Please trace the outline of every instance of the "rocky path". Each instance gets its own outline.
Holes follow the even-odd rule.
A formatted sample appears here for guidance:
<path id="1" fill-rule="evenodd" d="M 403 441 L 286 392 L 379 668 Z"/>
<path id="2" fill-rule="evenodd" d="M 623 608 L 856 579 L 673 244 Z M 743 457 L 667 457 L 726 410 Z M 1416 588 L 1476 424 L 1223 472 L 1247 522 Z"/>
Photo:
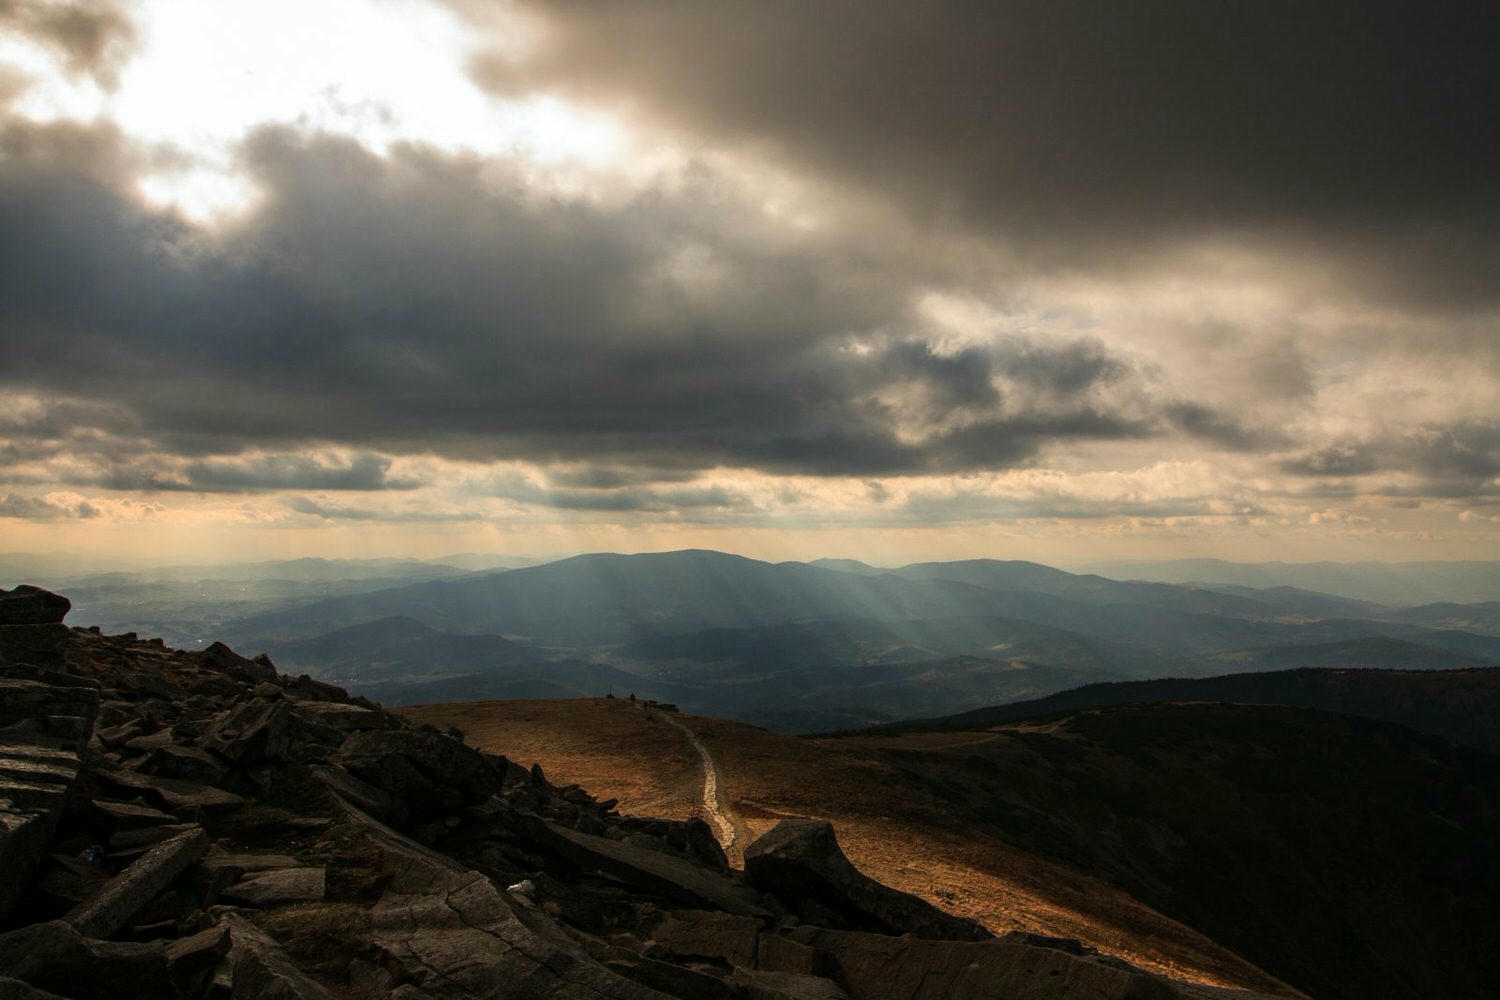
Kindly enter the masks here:
<path id="1" fill-rule="evenodd" d="M 719 774 L 717 766 L 707 748 L 689 727 L 666 713 L 656 712 L 656 716 L 681 731 L 702 758 L 704 771 L 703 804 L 705 813 L 714 830 L 719 843 L 733 863 L 743 863 L 742 850 L 736 843 L 735 825 L 727 813 L 721 808 L 719 796 Z"/>

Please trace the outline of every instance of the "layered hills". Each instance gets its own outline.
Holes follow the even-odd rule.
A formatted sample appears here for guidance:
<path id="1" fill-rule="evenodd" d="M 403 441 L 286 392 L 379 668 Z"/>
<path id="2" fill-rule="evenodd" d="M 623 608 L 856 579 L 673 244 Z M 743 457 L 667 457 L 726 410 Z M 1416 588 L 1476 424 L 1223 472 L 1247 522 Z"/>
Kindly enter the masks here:
<path id="1" fill-rule="evenodd" d="M 770 563 L 707 550 L 632 555 L 594 554 L 523 568 L 448 575 L 380 587 L 370 578 L 345 582 L 317 600 L 303 597 L 216 623 L 212 635 L 388 703 L 634 692 L 705 714 L 729 716 L 787 731 L 818 731 L 934 716 L 1044 695 L 1094 682 L 1302 667 L 1453 668 L 1500 663 L 1500 640 L 1488 605 L 1403 608 L 1283 586 L 1262 589 L 1218 583 L 1195 586 L 1112 579 L 1017 561 L 974 560 L 883 569 L 848 560 Z M 381 566 L 370 572 L 434 573 L 432 566 Z"/>

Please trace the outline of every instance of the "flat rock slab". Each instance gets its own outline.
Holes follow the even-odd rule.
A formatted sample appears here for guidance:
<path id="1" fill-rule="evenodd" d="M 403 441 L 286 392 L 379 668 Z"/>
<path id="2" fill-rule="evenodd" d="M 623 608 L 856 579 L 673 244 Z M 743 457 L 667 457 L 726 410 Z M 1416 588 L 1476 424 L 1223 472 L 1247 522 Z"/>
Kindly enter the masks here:
<path id="1" fill-rule="evenodd" d="M 79 758 L 69 751 L 21 744 L 7 743 L 0 746 L 0 914 L 7 912 L 23 894 L 56 827 L 78 774 Z"/>
<path id="2" fill-rule="evenodd" d="M 97 716 L 100 698 L 98 689 L 90 687 L 56 685 L 20 677 L 0 677 L 0 728 L 23 720 L 58 716 L 87 718 L 91 720 Z M 0 639 L 17 637 L 19 630 L 51 627 L 13 626 L 0 626 Z M 62 626 L 54 626 L 64 633 L 61 641 L 66 642 L 67 629 Z M 10 651 L 0 648 L 9 657 L 18 647 L 11 646 Z"/>
<path id="3" fill-rule="evenodd" d="M 351 732 L 390 729 L 393 724 L 388 714 L 356 705 L 337 702 L 313 701 L 299 701 L 294 706 L 294 712 L 303 718 L 342 732 Z"/>
<path id="4" fill-rule="evenodd" d="M 154 945 L 90 940 L 63 920 L 30 925 L 0 936 L 0 970 L 10 977 L 73 1000 L 117 1000 L 128 997 L 173 997 L 164 950 Z"/>
<path id="5" fill-rule="evenodd" d="M 321 867 L 287 867 L 255 872 L 245 875 L 222 892 L 223 900 L 264 908 L 293 903 L 323 901 L 326 889 L 326 870 Z"/>
<path id="6" fill-rule="evenodd" d="M 56 817 L 34 812 L 12 808 L 7 800 L 0 799 L 0 914 L 6 913 L 24 893 L 39 860 L 45 852 L 56 822 Z"/>
<path id="7" fill-rule="evenodd" d="M 96 776 L 117 787 L 143 793 L 160 803 L 165 809 L 177 813 L 228 808 L 242 805 L 247 801 L 241 796 L 201 783 L 111 768 L 96 767 L 91 770 Z"/>
<path id="8" fill-rule="evenodd" d="M 772 916 L 761 904 L 757 893 L 708 868 L 662 853 L 570 830 L 534 817 L 521 816 L 525 831 L 539 843 L 584 869 L 601 871 L 641 888 L 689 906 L 722 911 L 736 915 L 768 918 Z"/>
<path id="9" fill-rule="evenodd" d="M 1005 940 L 974 942 L 924 940 L 803 926 L 790 931 L 790 937 L 813 948 L 831 973 L 856 997 L 866 1000 L 984 1000 L 1001 996 L 1011 1000 L 1185 1000 L 1203 996 L 1195 988 L 1146 973 L 1116 960 L 1074 955 L 1066 951 Z M 1221 996 L 1251 999 L 1262 995 L 1236 991 L 1224 991 Z"/>
<path id="10" fill-rule="evenodd" d="M 754 886 L 793 904 L 805 898 L 845 919 L 854 928 L 894 934 L 908 933 L 923 939 L 971 941 L 989 939 L 992 935 L 977 922 L 948 914 L 915 896 L 889 887 L 859 872 L 840 849 L 831 824 L 825 820 L 785 820 L 752 843 L 745 851 L 745 871 Z"/>
<path id="11" fill-rule="evenodd" d="M 373 939 L 386 961 L 401 967 L 404 978 L 418 991 L 411 996 L 448 1000 L 476 998 L 514 998 L 518 1000 L 664 1000 L 667 995 L 613 973 L 555 930 L 550 934 L 521 922 L 488 878 L 476 872 L 439 871 L 413 858 L 414 866 L 393 880 L 392 888 L 371 911 Z"/>
<path id="12" fill-rule="evenodd" d="M 153 808 L 132 803 L 117 802 L 105 800 L 92 800 L 91 805 L 112 825 L 118 829 L 127 829 L 174 823 L 177 817 Z"/>
<path id="13" fill-rule="evenodd" d="M 232 1000 L 332 1000 L 332 995 L 322 986 L 295 966 L 280 946 L 260 929 L 237 915 L 229 914 L 224 919 L 230 933 L 231 943 L 228 959 L 232 967 Z"/>
<path id="14" fill-rule="evenodd" d="M 68 922 L 87 937 L 107 938 L 127 922 L 133 914 L 163 891 L 180 875 L 204 856 L 209 846 L 209 838 L 201 828 L 196 828 L 153 847 L 107 884 L 95 898 L 80 906 L 67 916 Z"/>

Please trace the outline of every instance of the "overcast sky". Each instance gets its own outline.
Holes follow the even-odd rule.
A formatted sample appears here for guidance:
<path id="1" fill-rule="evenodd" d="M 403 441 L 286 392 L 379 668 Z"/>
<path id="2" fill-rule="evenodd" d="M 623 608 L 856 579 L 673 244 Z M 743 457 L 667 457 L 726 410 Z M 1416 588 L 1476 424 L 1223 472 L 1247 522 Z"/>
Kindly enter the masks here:
<path id="1" fill-rule="evenodd" d="M 847 554 L 879 562 L 985 555 L 1071 564 L 1101 558 L 1206 555 L 1252 560 L 1500 558 L 1500 16 L 1493 5 L 1359 2 L 708 0 L 293 0 L 0 1 L 0 550 L 202 559 L 304 555 L 427 555 L 474 550 L 533 555 L 706 546 L 783 559 Z"/>

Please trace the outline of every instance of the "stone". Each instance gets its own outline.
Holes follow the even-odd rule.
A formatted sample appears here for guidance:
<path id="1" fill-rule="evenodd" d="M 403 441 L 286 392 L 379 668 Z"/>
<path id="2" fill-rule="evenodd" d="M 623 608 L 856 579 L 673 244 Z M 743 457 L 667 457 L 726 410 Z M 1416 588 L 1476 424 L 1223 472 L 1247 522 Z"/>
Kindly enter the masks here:
<path id="1" fill-rule="evenodd" d="M 763 922 L 754 918 L 716 911 L 680 910 L 666 915 L 651 931 L 651 937 L 666 952 L 675 957 L 685 959 L 721 959 L 734 966 L 752 968 L 757 966 L 758 940 Z"/>
<path id="2" fill-rule="evenodd" d="M 584 869 L 600 871 L 650 892 L 690 907 L 717 910 L 745 916 L 767 917 L 771 915 L 761 904 L 758 894 L 722 874 L 686 860 L 619 842 L 566 829 L 533 816 L 518 815 L 513 819 L 534 841 Z"/>
<path id="3" fill-rule="evenodd" d="M 94 800 L 90 803 L 112 829 L 121 830 L 164 824 L 173 824 L 177 817 L 153 808 L 132 803 Z"/>
<path id="4" fill-rule="evenodd" d="M 295 966 L 282 948 L 269 936 L 241 917 L 231 913 L 226 915 L 224 921 L 230 933 L 231 943 L 228 958 L 232 971 L 231 1000 L 331 1000 L 331 993 Z"/>
<path id="5" fill-rule="evenodd" d="M 343 702 L 348 700 L 348 695 L 346 690 L 337 686 L 316 680 L 304 673 L 295 679 L 283 681 L 282 691 L 286 696 L 300 701 L 321 702 Z"/>
<path id="6" fill-rule="evenodd" d="M 239 807 L 247 801 L 241 796 L 204 784 L 95 765 L 92 769 L 94 775 L 102 781 L 120 789 L 142 793 L 178 816 L 195 815 L 201 812 Z"/>
<path id="7" fill-rule="evenodd" d="M 790 932 L 792 938 L 813 948 L 828 965 L 826 971 L 846 987 L 852 996 L 874 1000 L 985 1000 L 999 996 L 1014 1000 L 1166 1000 L 1201 996 L 1197 991 L 1112 960 L 1078 956 L 1059 949 L 1036 947 L 1016 940 L 956 941 L 903 938 L 860 932 L 831 930 L 804 925 Z M 1245 998 L 1246 993 L 1226 993 Z"/>
<path id="8" fill-rule="evenodd" d="M 212 727 L 203 741 L 204 747 L 237 764 L 246 765 L 265 760 L 282 761 L 291 760 L 298 727 L 297 721 L 290 708 L 281 701 L 255 699 L 233 708 Z"/>
<path id="9" fill-rule="evenodd" d="M 300 902 L 315 902 L 323 900 L 326 890 L 326 870 L 321 867 L 282 867 L 247 874 L 223 890 L 222 897 L 225 901 L 263 908 Z"/>
<path id="10" fill-rule="evenodd" d="M 231 935 L 228 927 L 221 925 L 208 928 L 198 933 L 175 940 L 164 947 L 168 976 L 180 997 L 200 997 L 205 991 L 217 965 L 228 954 L 231 944 Z"/>
<path id="11" fill-rule="evenodd" d="M 62 669 L 65 665 L 65 654 L 71 630 L 60 624 L 0 624 L 0 655 L 7 661 L 24 662 L 35 666 L 52 669 Z"/>
<path id="12" fill-rule="evenodd" d="M 390 888 L 371 911 L 373 941 L 388 968 L 399 968 L 418 996 L 452 1000 L 480 997 L 553 998 L 557 1000 L 663 1000 L 667 995 L 612 972 L 547 922 L 522 923 L 490 880 L 477 872 L 451 870 L 411 848 L 392 847 L 387 860 L 393 867 Z"/>
<path id="13" fill-rule="evenodd" d="M 97 716 L 100 699 L 99 689 L 90 687 L 55 685 L 18 677 L 0 677 L 0 727 L 37 718 L 58 717 L 78 717 L 91 721 Z"/>
<path id="14" fill-rule="evenodd" d="M 228 768 L 221 760 L 209 753 L 194 747 L 169 743 L 151 751 L 139 767 L 140 772 L 212 785 L 222 782 L 228 774 Z"/>
<path id="15" fill-rule="evenodd" d="M 301 718 L 344 733 L 363 731 L 389 729 L 396 724 L 388 714 L 355 705 L 338 702 L 314 701 L 300 701 L 293 706 L 294 712 Z"/>
<path id="16" fill-rule="evenodd" d="M 97 690 L 101 688 L 100 682 L 96 679 L 25 663 L 0 663 L 0 677 L 27 679 L 54 686 L 91 688 Z"/>
<path id="17" fill-rule="evenodd" d="M 202 828 L 196 828 L 154 846 L 108 883 L 97 896 L 69 914 L 67 920 L 85 936 L 107 938 L 118 930 L 142 907 L 163 891 L 179 876 L 203 857 L 209 847 L 209 840 Z"/>
<path id="18" fill-rule="evenodd" d="M 839 847 L 831 824 L 824 820 L 785 820 L 752 843 L 745 851 L 745 872 L 754 886 L 794 905 L 804 899 L 839 916 L 854 928 L 939 940 L 977 941 L 993 936 L 975 921 L 947 914 L 919 898 L 884 885 L 864 875 L 850 863 Z"/>
<path id="19" fill-rule="evenodd" d="M 384 791 L 406 805 L 413 814 L 456 811 L 466 805 L 482 803 L 502 787 L 502 776 L 479 752 L 439 733 L 416 730 L 356 732 L 346 737 L 335 761 L 356 777 Z"/>
<path id="20" fill-rule="evenodd" d="M 831 980 L 823 977 L 793 973 L 743 969 L 737 968 L 729 975 L 728 982 L 742 1000 L 850 1000 L 849 994 Z"/>
<path id="21" fill-rule="evenodd" d="M 164 950 L 154 945 L 90 940 L 63 920 L 34 924 L 0 935 L 0 967 L 7 976 L 74 1000 L 118 1000 L 123 997 L 173 997 Z"/>
<path id="22" fill-rule="evenodd" d="M 311 774 L 348 804 L 390 825 L 404 827 L 408 824 L 409 813 L 405 805 L 387 792 L 355 777 L 343 768 L 335 765 L 315 765 L 309 768 Z"/>
<path id="23" fill-rule="evenodd" d="M 0 625 L 32 625 L 61 623 L 71 608 L 71 603 L 68 598 L 32 585 L 22 584 L 10 591 L 0 590 Z"/>
<path id="24" fill-rule="evenodd" d="M 0 976 L 0 1000 L 68 1000 L 55 994 L 35 987 L 21 981 L 5 976 Z"/>
<path id="25" fill-rule="evenodd" d="M 5 914 L 24 895 L 39 860 L 45 852 L 57 817 L 11 808 L 7 800 L 0 799 L 0 915 Z"/>
<path id="26" fill-rule="evenodd" d="M 77 755 L 68 750 L 19 744 L 0 744 L 0 915 L 6 913 L 23 895 L 67 805 L 80 765 Z"/>
<path id="27" fill-rule="evenodd" d="M 277 681 L 278 673 L 268 661 L 251 660 L 240 656 L 222 642 L 215 642 L 198 654 L 198 662 L 204 668 L 226 674 L 235 679 L 252 684 L 262 681 Z"/>
<path id="28" fill-rule="evenodd" d="M 708 823 L 696 815 L 683 822 L 674 824 L 667 834 L 668 843 L 688 856 L 721 871 L 730 871 L 730 865 L 727 856 Z"/>

